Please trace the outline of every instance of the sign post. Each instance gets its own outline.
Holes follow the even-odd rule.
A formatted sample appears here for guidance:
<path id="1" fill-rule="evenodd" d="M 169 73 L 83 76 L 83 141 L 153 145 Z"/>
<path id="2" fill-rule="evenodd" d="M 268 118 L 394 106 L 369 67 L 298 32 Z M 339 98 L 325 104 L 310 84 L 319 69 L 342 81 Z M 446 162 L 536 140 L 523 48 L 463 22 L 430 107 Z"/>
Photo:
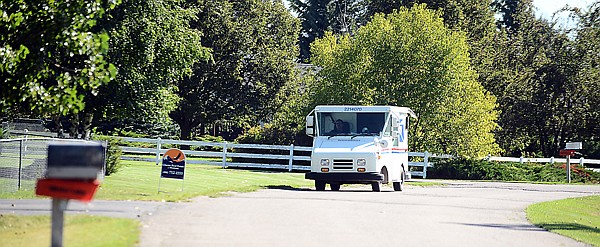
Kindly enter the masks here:
<path id="1" fill-rule="evenodd" d="M 50 144 L 48 148 L 48 158 L 47 171 L 45 177 L 37 181 L 36 191 L 36 195 L 52 197 L 52 219 L 51 242 L 51 247 L 59 247 L 63 246 L 64 213 L 70 199 L 79 200 L 85 202 L 91 201 L 100 183 L 98 178 L 102 173 L 105 160 L 105 146 L 98 143 L 71 143 L 67 144 L 62 143 L 58 144 Z"/>
<path id="2" fill-rule="evenodd" d="M 181 191 L 183 191 L 184 180 L 185 170 L 185 155 L 182 151 L 178 149 L 174 148 L 167 150 L 163 156 L 162 163 L 161 175 L 159 181 L 158 189 L 158 193 L 160 193 L 160 187 L 161 179 L 164 178 L 178 179 L 182 180 L 182 184 Z"/>
<path id="3" fill-rule="evenodd" d="M 577 152 L 574 150 L 578 150 L 582 148 L 582 142 L 569 142 L 565 144 L 565 149 L 561 150 L 560 150 L 559 154 L 562 156 L 566 156 L 566 165 L 565 165 L 567 180 L 568 183 L 571 183 L 571 173 L 570 164 L 571 160 L 569 159 Z"/>

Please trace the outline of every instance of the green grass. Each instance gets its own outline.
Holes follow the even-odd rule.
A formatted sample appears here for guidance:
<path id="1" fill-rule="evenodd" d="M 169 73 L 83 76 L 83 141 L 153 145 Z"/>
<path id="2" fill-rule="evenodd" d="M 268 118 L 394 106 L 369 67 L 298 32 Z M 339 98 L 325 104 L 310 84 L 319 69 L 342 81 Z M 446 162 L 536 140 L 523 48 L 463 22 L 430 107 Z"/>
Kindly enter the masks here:
<path id="1" fill-rule="evenodd" d="M 596 246 L 600 246 L 600 195 L 586 197 L 565 199 L 556 201 L 544 202 L 529 206 L 526 210 L 528 220 L 534 224 L 548 230 L 574 239 L 583 242 Z"/>
<path id="2" fill-rule="evenodd" d="M 430 182 L 412 181 L 407 181 L 406 184 L 412 186 L 426 187 L 439 186 L 445 186 L 445 184 L 440 182 Z"/>
<path id="3" fill-rule="evenodd" d="M 223 169 L 217 166 L 197 165 L 187 165 L 185 171 L 185 180 L 167 179 L 160 179 L 161 192 L 158 194 L 159 179 L 161 167 L 149 162 L 135 161 L 126 161 L 122 170 L 110 176 L 106 177 L 96 194 L 95 199 L 112 200 L 180 201 L 184 201 L 197 196 L 215 196 L 224 195 L 231 191 L 242 192 L 248 192 L 267 187 L 290 187 L 294 188 L 307 187 L 312 187 L 313 181 L 304 179 L 304 173 L 274 172 L 231 169 Z M 35 198 L 34 191 L 30 190 L 13 193 L 0 193 L 0 198 Z"/>
<path id="4" fill-rule="evenodd" d="M 63 231 L 63 242 L 64 246 L 83 246 L 87 247 L 96 246 L 133 246 L 138 242 L 140 230 L 139 229 L 139 221 L 131 219 L 114 218 L 82 215 L 65 216 L 65 227 Z M 13 246 L 49 246 L 51 242 L 51 232 L 50 216 L 30 216 L 0 215 L 0 239 L 2 239 L 2 246 L 8 247 Z"/>

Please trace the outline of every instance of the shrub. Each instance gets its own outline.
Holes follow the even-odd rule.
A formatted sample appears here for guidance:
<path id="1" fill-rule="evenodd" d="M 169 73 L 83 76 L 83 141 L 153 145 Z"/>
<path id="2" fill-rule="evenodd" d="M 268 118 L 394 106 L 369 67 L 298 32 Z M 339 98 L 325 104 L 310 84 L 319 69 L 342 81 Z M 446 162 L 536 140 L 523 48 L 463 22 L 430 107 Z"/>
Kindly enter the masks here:
<path id="1" fill-rule="evenodd" d="M 6 128 L 0 128 L 0 139 L 5 139 L 9 138 L 9 132 L 7 131 L 10 131 Z"/>
<path id="2" fill-rule="evenodd" d="M 459 158 L 461 159 L 452 159 L 436 162 L 433 168 L 428 170 L 428 177 L 432 178 L 455 179 L 478 180 L 520 181 L 547 182 L 565 182 L 566 178 L 565 164 L 545 164 L 527 163 L 523 164 L 519 163 L 501 163 L 482 160 Z M 581 168 L 574 164 L 571 168 L 571 174 L 572 182 L 591 183 L 600 183 L 600 174 Z"/>
<path id="3" fill-rule="evenodd" d="M 97 135 L 94 135 L 93 138 L 94 140 L 103 141 L 107 141 L 106 161 L 106 165 L 105 176 L 109 176 L 114 173 L 121 169 L 122 165 L 120 159 L 122 155 L 122 151 L 119 145 L 119 139 L 114 137 Z"/>

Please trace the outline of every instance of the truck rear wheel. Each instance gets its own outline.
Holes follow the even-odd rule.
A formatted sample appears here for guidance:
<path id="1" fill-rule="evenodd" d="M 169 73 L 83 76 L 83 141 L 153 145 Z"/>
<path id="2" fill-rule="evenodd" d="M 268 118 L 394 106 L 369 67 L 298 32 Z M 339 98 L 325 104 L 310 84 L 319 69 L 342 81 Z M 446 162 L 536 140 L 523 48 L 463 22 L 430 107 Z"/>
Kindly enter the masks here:
<path id="1" fill-rule="evenodd" d="M 403 171 L 401 174 L 401 180 L 403 181 L 399 182 L 393 182 L 393 187 L 394 191 L 401 191 L 403 190 L 403 186 L 405 175 Z"/>
<path id="2" fill-rule="evenodd" d="M 324 191 L 325 189 L 326 183 L 324 181 L 316 180 L 315 181 L 315 189 L 318 191 Z"/>
<path id="3" fill-rule="evenodd" d="M 331 190 L 334 191 L 339 191 L 341 186 L 339 183 L 330 183 Z"/>
<path id="4" fill-rule="evenodd" d="M 403 189 L 403 183 L 401 182 L 393 182 L 393 185 L 394 191 L 402 191 Z"/>
<path id="5" fill-rule="evenodd" d="M 371 183 L 372 189 L 375 192 L 379 192 L 381 191 L 380 187 L 381 189 L 381 182 L 379 181 L 375 182 L 373 182 Z"/>

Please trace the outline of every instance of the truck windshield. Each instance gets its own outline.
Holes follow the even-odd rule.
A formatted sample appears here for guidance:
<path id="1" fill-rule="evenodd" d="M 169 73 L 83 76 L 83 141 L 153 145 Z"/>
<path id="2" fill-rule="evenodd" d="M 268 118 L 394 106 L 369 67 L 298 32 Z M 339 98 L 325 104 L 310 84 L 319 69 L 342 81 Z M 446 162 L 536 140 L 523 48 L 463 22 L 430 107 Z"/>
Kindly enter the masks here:
<path id="1" fill-rule="evenodd" d="M 387 113 L 380 112 L 376 113 L 370 112 L 371 113 L 359 112 L 317 112 L 317 120 L 319 131 L 318 136 L 357 136 L 364 135 L 369 136 L 380 135 L 384 127 L 385 120 L 387 116 Z"/>

